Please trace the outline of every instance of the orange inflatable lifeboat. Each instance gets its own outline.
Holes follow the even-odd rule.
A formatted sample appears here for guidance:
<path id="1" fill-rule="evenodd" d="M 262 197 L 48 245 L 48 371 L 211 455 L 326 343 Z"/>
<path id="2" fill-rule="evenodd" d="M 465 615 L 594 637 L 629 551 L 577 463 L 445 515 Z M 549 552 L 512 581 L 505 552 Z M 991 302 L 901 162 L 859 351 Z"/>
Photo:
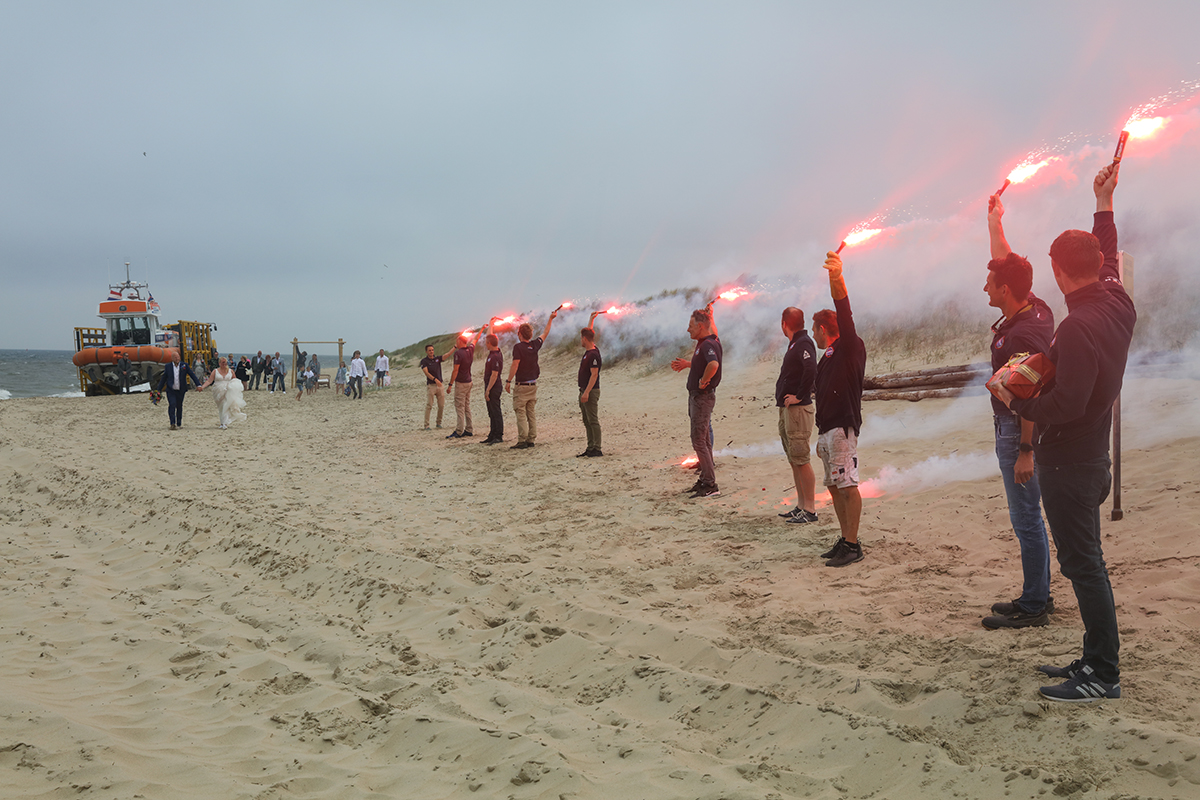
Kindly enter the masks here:
<path id="1" fill-rule="evenodd" d="M 91 365 L 114 365 L 124 355 L 135 364 L 150 362 L 151 363 L 165 364 L 171 361 L 171 349 L 152 345 L 139 345 L 141 346 L 90 347 L 75 353 L 72 360 L 75 366 L 80 367 Z"/>

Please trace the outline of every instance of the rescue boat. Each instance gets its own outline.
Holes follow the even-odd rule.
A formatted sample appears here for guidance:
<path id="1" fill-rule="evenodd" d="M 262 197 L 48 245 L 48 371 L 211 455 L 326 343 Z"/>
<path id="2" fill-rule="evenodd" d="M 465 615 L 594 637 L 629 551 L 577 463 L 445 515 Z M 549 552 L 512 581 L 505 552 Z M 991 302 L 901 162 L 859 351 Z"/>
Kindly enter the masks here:
<path id="1" fill-rule="evenodd" d="M 100 303 L 98 316 L 106 322 L 103 328 L 75 328 L 76 352 L 71 360 L 79 370 L 81 391 L 88 395 L 113 394 L 143 384 L 154 386 L 161 376 L 165 365 L 172 361 L 172 351 L 179 351 L 183 362 L 190 365 L 199 356 L 206 364 L 217 352 L 211 333 L 216 330 L 216 324 L 184 321 L 164 326 L 159 321 L 159 307 L 146 283 L 132 281 L 129 276 L 130 263 L 126 262 L 126 282 L 109 285 L 109 297 Z M 129 359 L 128 376 L 121 373 L 122 357 Z"/>

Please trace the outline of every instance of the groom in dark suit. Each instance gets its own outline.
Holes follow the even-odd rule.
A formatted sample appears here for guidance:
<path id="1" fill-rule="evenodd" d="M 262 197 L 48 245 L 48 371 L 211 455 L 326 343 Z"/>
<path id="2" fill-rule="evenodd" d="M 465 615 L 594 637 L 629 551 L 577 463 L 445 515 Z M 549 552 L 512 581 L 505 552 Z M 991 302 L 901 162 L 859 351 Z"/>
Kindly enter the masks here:
<path id="1" fill-rule="evenodd" d="M 172 358 L 172 363 L 168 364 L 164 370 L 158 386 L 160 390 L 165 390 L 168 402 L 168 412 L 170 423 L 170 430 L 174 431 L 182 427 L 182 407 L 185 394 L 187 390 L 187 379 L 190 378 L 199 392 L 201 383 L 187 365 L 181 364 L 181 358 L 178 350 L 174 348 L 171 352 Z"/>

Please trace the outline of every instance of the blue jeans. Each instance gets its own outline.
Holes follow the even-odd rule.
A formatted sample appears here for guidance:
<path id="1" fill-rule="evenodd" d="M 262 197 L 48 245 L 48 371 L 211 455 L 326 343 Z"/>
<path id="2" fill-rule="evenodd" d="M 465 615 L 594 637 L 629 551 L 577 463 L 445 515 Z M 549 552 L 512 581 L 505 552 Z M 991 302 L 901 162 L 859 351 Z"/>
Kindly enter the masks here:
<path id="1" fill-rule="evenodd" d="M 1094 670 L 1098 679 L 1109 684 L 1119 681 L 1119 638 L 1113 594 L 1101 546 L 1100 506 L 1108 496 L 1111 487 L 1110 460 L 1104 457 L 1093 461 L 1063 466 L 1037 467 L 1046 515 L 1056 545 L 1058 561 L 1063 575 L 1071 580 L 1085 628 L 1082 661 Z"/>
<path id="2" fill-rule="evenodd" d="M 1021 419 L 1016 416 L 995 416 L 995 448 L 1006 492 L 1010 521 L 1019 543 L 1023 575 L 1022 593 L 1016 604 L 1024 611 L 1031 614 L 1039 614 L 1048 602 L 1050 581 L 1050 561 L 1047 535 L 1041 512 L 1041 491 L 1036 474 L 1024 484 L 1016 483 L 1014 475 L 1019 450 Z"/>

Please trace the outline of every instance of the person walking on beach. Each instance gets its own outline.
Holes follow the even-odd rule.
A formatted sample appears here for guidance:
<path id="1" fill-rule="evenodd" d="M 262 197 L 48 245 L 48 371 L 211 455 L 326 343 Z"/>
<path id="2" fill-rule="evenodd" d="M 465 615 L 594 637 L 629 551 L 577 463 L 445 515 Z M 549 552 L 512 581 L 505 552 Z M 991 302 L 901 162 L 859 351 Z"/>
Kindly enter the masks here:
<path id="1" fill-rule="evenodd" d="M 712 332 L 712 315 L 708 309 L 698 309 L 692 312 L 687 330 L 690 336 L 696 343 L 691 360 L 676 357 L 670 365 L 675 372 L 689 370 L 687 382 L 691 440 L 699 465 L 699 478 L 690 490 L 692 498 L 714 497 L 721 493 L 716 482 L 712 442 L 710 438 L 710 424 L 715 402 L 715 390 L 721 381 L 723 349 L 718 337 Z"/>
<path id="2" fill-rule="evenodd" d="M 484 370 L 485 398 L 490 424 L 488 436 L 480 443 L 490 445 L 503 441 L 504 424 L 501 406 L 502 395 L 500 377 L 503 371 L 503 357 L 499 347 L 499 340 L 490 327 L 485 339 L 485 343 L 488 353 L 486 357 Z"/>
<path id="3" fill-rule="evenodd" d="M 1017 415 L 995 396 L 990 397 L 993 412 L 995 447 L 1006 495 L 1010 521 L 1019 544 L 1023 579 L 1021 592 L 1015 600 L 998 602 L 992 605 L 992 615 L 983 618 L 982 624 L 989 629 L 1045 626 L 1053 606 L 1050 595 L 1050 560 L 1048 540 L 1041 509 L 1041 492 L 1035 469 L 1033 446 L 1034 423 Z M 1033 270 L 1029 261 L 1011 250 L 1003 232 L 1002 219 L 1004 208 L 997 194 L 989 198 L 988 221 L 991 255 L 984 289 L 990 305 L 1004 314 L 992 327 L 991 366 L 993 374 L 1017 353 L 1048 353 L 1053 333 L 1053 315 L 1051 309 L 1032 293 Z"/>
<path id="4" fill-rule="evenodd" d="M 210 373 L 206 382 L 197 390 L 202 391 L 209 386 L 213 387 L 212 393 L 219 417 L 219 427 L 223 430 L 235 421 L 243 421 L 247 418 L 244 412 L 245 402 L 242 383 L 233 369 L 229 367 L 227 358 L 220 358 L 218 364 L 218 368 Z"/>
<path id="5" fill-rule="evenodd" d="M 862 420 L 861 401 L 866 359 L 865 344 L 856 332 L 846 286 L 842 273 L 842 261 L 837 253 L 830 251 L 824 264 L 828 274 L 835 310 L 824 309 L 813 314 L 813 338 L 817 347 L 824 351 L 818 363 L 815 380 L 815 420 L 818 431 L 817 453 L 824 466 L 824 485 L 828 488 L 842 535 L 831 549 L 821 556 L 829 567 L 843 567 L 864 558 L 858 535 L 862 506 L 859 488 L 857 445 Z"/>
<path id="6" fill-rule="evenodd" d="M 183 402 L 187 389 L 187 380 L 190 378 L 194 386 L 199 390 L 202 384 L 193 371 L 186 365 L 181 363 L 181 357 L 178 349 L 171 349 L 171 362 L 165 368 L 159 381 L 157 388 L 161 391 L 165 390 L 168 402 L 168 414 L 170 426 L 170 430 L 174 431 L 182 427 L 182 410 Z"/>
<path id="7" fill-rule="evenodd" d="M 235 372 L 236 376 L 242 383 L 244 392 L 249 387 L 250 371 L 250 361 L 244 356 L 237 361 Z"/>
<path id="8" fill-rule="evenodd" d="M 1100 508 L 1111 488 L 1109 440 L 1113 405 L 1121 390 L 1131 337 L 1137 316 L 1134 304 L 1120 281 L 1117 231 L 1113 217 L 1113 196 L 1118 180 L 1119 165 L 1115 163 L 1100 170 L 1092 184 L 1096 202 L 1092 233 L 1071 229 L 1058 236 L 1050 247 L 1051 268 L 1069 311 L 1059 325 L 1047 355 L 1057 371 L 1038 396 L 1020 400 L 1003 388 L 998 394 L 1013 412 L 1036 423 L 1034 446 L 1037 476 L 1061 571 L 1072 583 L 1085 629 L 1081 658 L 1064 667 L 1046 665 L 1038 668 L 1049 677 L 1066 679 L 1059 685 L 1040 687 L 1041 695 L 1051 700 L 1073 702 L 1120 697 L 1119 636 L 1114 597 L 1102 550 Z"/>
<path id="9" fill-rule="evenodd" d="M 599 379 L 602 362 L 600 351 L 596 345 L 594 328 L 589 326 L 581 329 L 580 334 L 581 344 L 584 350 L 578 374 L 577 382 L 580 390 L 579 403 L 587 440 L 586 449 L 576 457 L 602 457 L 603 453 L 601 447 L 601 428 L 598 416 L 598 407 L 600 396 L 600 383 Z"/>
<path id="10" fill-rule="evenodd" d="M 316 354 L 314 353 L 309 362 L 309 367 L 313 374 L 312 380 L 307 383 L 310 395 L 315 389 L 317 380 L 320 378 L 321 372 L 321 366 Z"/>
<path id="11" fill-rule="evenodd" d="M 473 338 L 465 334 L 460 334 L 457 339 L 457 346 L 454 352 L 452 373 L 447 386 L 447 393 L 453 389 L 455 410 L 457 419 L 455 431 L 445 438 L 452 439 L 469 437 L 473 435 L 473 423 L 470 406 L 470 394 L 473 386 L 471 372 L 475 347 L 482 329 Z"/>
<path id="12" fill-rule="evenodd" d="M 781 515 L 788 523 L 805 524 L 819 521 L 815 511 L 815 476 L 811 463 L 811 436 L 815 419 L 813 396 L 816 373 L 816 359 L 815 346 L 804 327 L 804 312 L 797 307 L 787 307 L 781 314 L 781 329 L 789 343 L 784 355 L 775 390 L 775 397 L 778 410 L 778 430 L 797 493 L 796 508 Z"/>
<path id="13" fill-rule="evenodd" d="M 388 357 L 383 349 L 381 348 L 376 359 L 374 368 L 375 372 L 375 384 L 377 388 L 383 388 L 385 383 L 385 377 L 388 376 L 390 370 Z"/>
<path id="14" fill-rule="evenodd" d="M 525 449 L 533 447 L 537 434 L 536 418 L 537 382 L 540 372 L 538 354 L 550 332 L 552 324 L 558 313 L 557 308 L 550 316 L 542 335 L 531 340 L 533 331 L 530 323 L 522 323 L 518 329 L 518 341 L 512 349 L 512 362 L 508 377 L 505 382 L 505 391 L 513 393 L 513 408 L 517 423 L 518 441 L 511 449 Z M 516 389 L 512 386 L 515 377 Z"/>
<path id="15" fill-rule="evenodd" d="M 359 350 L 354 350 L 349 371 L 349 384 L 352 391 L 351 395 L 353 399 L 362 399 L 363 385 L 363 380 L 367 375 L 367 368 Z"/>
<path id="16" fill-rule="evenodd" d="M 312 393 L 315 380 L 311 366 L 306 366 L 297 382 L 298 386 L 298 390 L 296 398 L 298 402 L 306 392 L 310 394 Z"/>
<path id="17" fill-rule="evenodd" d="M 433 345 L 426 345 L 426 357 L 420 361 L 420 367 L 427 380 L 427 398 L 424 417 L 424 430 L 430 430 L 430 413 L 436 400 L 437 408 L 436 425 L 439 430 L 442 426 L 445 401 L 445 395 L 442 377 L 442 363 L 445 357 L 453 353 L 453 349 L 444 355 L 435 355 L 435 349 Z"/>

